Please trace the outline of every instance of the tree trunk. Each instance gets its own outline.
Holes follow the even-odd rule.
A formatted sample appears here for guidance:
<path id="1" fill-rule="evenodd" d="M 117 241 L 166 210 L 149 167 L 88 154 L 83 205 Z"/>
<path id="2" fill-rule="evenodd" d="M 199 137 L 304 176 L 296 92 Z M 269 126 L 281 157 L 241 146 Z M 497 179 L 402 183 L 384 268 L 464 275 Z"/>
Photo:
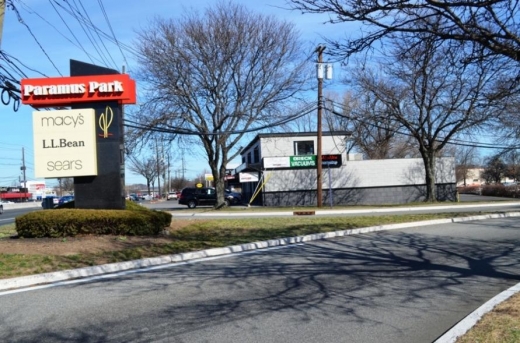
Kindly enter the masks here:
<path id="1" fill-rule="evenodd" d="M 217 169 L 217 165 L 210 163 L 210 165 L 212 173 L 214 180 L 214 184 L 216 193 L 217 201 L 215 207 L 217 209 L 224 207 L 226 205 L 225 200 L 225 190 L 224 192 L 225 187 L 223 178 L 225 174 L 225 168 L 221 167 L 220 169 Z"/>
<path id="2" fill-rule="evenodd" d="M 224 189 L 225 189 L 223 180 L 220 177 L 216 178 L 214 176 L 215 182 L 215 186 L 217 197 L 217 203 L 216 207 L 219 208 L 223 207 L 226 205 L 225 200 L 225 193 Z"/>
<path id="3" fill-rule="evenodd" d="M 425 198 L 425 202 L 436 202 L 436 197 L 435 174 L 435 154 L 432 152 L 426 151 L 428 152 L 421 153 L 423 160 L 425 168 L 426 194 Z"/>

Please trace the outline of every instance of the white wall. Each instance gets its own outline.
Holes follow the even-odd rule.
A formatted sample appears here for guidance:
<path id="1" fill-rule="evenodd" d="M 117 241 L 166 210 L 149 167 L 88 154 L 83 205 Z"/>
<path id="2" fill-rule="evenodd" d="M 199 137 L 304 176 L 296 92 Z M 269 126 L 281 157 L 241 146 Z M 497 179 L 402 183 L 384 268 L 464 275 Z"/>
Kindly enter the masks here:
<path id="1" fill-rule="evenodd" d="M 358 188 L 415 185 L 425 185 L 425 173 L 422 159 L 387 159 L 385 160 L 343 161 L 343 167 L 330 169 L 330 183 L 333 188 Z M 266 184 L 265 192 L 278 191 L 301 190 L 316 189 L 316 169 L 292 169 L 290 170 L 283 170 L 265 171 L 265 177 L 269 179 Z M 455 163 L 454 158 L 441 158 L 436 160 L 436 183 L 455 183 Z M 323 167 L 322 188 L 329 188 L 329 168 Z"/>
<path id="2" fill-rule="evenodd" d="M 317 154 L 317 136 L 304 136 L 298 137 L 295 132 L 295 136 L 287 137 L 277 137 L 261 138 L 261 157 L 276 157 L 291 156 L 295 155 L 294 148 L 294 141 L 314 141 L 314 154 Z M 322 154 L 345 154 L 345 143 L 344 136 L 322 136 Z"/>

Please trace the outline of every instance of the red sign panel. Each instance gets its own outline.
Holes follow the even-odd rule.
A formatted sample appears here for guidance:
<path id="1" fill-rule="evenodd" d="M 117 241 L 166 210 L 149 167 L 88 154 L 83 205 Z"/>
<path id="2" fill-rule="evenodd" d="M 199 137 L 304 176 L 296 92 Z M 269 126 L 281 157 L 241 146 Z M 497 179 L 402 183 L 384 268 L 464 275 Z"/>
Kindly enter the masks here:
<path id="1" fill-rule="evenodd" d="M 136 104 L 136 87 L 135 80 L 131 79 L 128 74 L 112 74 L 108 75 L 95 75 L 71 77 L 49 78 L 21 79 L 21 95 L 22 103 L 36 107 L 63 106 L 68 106 L 72 103 L 84 102 L 107 101 L 117 101 L 122 104 Z"/>
<path id="2" fill-rule="evenodd" d="M 337 154 L 325 155 L 326 154 L 322 155 L 322 166 L 326 166 L 334 168 L 337 168 L 341 166 L 342 165 L 342 161 L 341 154 Z"/>

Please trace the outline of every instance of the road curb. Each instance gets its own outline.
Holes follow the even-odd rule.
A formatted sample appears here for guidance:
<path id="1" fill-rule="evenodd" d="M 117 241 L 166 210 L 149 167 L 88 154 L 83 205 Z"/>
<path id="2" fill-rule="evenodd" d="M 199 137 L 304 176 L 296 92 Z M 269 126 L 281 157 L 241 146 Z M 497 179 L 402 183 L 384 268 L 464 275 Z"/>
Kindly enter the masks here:
<path id="1" fill-rule="evenodd" d="M 14 203 L 3 203 L 4 210 L 8 210 L 24 208 L 42 208 L 41 201 L 39 202 L 34 202 Z"/>
<path id="2" fill-rule="evenodd" d="M 358 234 L 422 226 L 469 221 L 520 216 L 520 212 L 508 212 L 507 213 L 480 215 L 467 217 L 453 218 L 384 225 L 314 234 L 248 243 L 220 248 L 214 248 L 200 251 L 161 256 L 136 260 L 75 269 L 19 277 L 0 280 L 0 291 L 4 291 L 69 280 L 84 278 L 125 271 L 141 269 L 168 264 L 192 261 L 204 258 L 221 256 L 235 253 L 239 253 L 286 245 L 295 244 L 319 240 Z"/>
<path id="3" fill-rule="evenodd" d="M 457 339 L 463 335 L 477 323 L 482 317 L 484 315 L 492 310 L 493 308 L 509 298 L 520 291 L 520 283 L 502 292 L 491 299 L 467 316 L 444 334 L 441 337 L 434 341 L 434 343 L 454 343 Z"/>
<path id="4" fill-rule="evenodd" d="M 520 205 L 520 201 L 507 201 L 509 202 L 486 203 L 482 204 L 460 205 L 454 206 L 450 205 L 444 206 L 424 206 L 402 207 L 397 208 L 393 207 L 383 208 L 357 209 L 353 210 L 331 209 L 315 210 L 315 216 L 339 214 L 359 214 L 382 213 L 392 213 L 397 210 L 401 212 L 409 212 L 411 213 L 426 210 L 459 209 L 461 210 L 468 208 L 500 207 L 514 205 Z M 202 212 L 187 212 L 179 213 L 174 211 L 170 213 L 175 217 L 224 217 L 247 216 L 253 217 L 274 216 L 294 216 L 293 211 L 289 211 L 271 212 L 267 211 L 263 212 L 249 212 L 246 207 L 242 210 L 236 209 L 232 211 L 216 211 L 212 209 Z"/>

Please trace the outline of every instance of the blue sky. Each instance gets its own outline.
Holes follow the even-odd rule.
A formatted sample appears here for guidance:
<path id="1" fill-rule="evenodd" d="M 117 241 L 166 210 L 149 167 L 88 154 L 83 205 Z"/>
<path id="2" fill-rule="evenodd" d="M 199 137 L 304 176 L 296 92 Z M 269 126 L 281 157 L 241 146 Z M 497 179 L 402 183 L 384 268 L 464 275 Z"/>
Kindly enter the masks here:
<path id="1" fill-rule="evenodd" d="M 131 76 L 135 64 L 130 53 L 124 50 L 122 54 L 118 46 L 105 39 L 104 43 L 109 54 L 105 52 L 96 37 L 88 37 L 80 24 L 67 12 L 68 4 L 82 6 L 95 26 L 110 36 L 114 35 L 119 42 L 132 47 L 138 32 L 144 28 L 156 15 L 165 18 L 175 18 L 192 9 L 201 11 L 216 2 L 212 0 L 191 0 L 187 2 L 174 0 L 159 0 L 148 2 L 133 0 L 74 0 L 62 1 L 40 0 L 12 0 L 17 10 L 6 9 L 1 46 L 2 51 L 17 59 L 27 67 L 23 71 L 29 78 L 42 77 L 41 73 L 50 77 L 69 76 L 69 58 L 95 64 L 103 65 L 120 70 L 124 65 Z M 27 180 L 35 180 L 34 175 L 32 129 L 32 107 L 21 105 L 19 110 L 14 112 L 12 104 L 6 106 L 0 103 L 0 186 L 9 186 L 16 182 L 22 175 L 20 170 L 23 147 L 27 169 Z M 321 36 L 335 35 L 339 37 L 346 35 L 341 31 L 348 29 L 346 25 L 324 25 L 325 16 L 307 15 L 280 8 L 285 6 L 285 0 L 238 0 L 234 3 L 241 3 L 255 12 L 272 15 L 284 20 L 293 22 L 302 35 L 302 39 L 316 46 L 322 42 Z M 210 170 L 200 157 L 191 158 L 186 158 L 187 178 Z M 127 171 L 126 176 L 126 184 L 144 183 L 144 179 Z M 48 180 L 48 184 L 52 185 L 56 180 Z M 97 47 L 90 41 L 97 41 Z"/>

